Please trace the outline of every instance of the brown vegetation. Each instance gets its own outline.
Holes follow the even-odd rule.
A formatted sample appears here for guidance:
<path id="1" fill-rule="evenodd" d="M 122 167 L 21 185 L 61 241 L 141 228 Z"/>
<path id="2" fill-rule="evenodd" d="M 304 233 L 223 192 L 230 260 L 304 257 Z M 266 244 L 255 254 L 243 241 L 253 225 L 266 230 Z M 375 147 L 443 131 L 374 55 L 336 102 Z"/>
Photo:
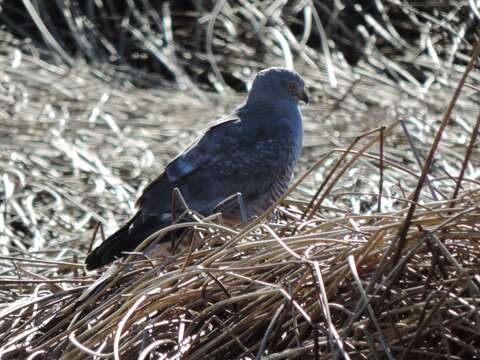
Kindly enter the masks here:
<path id="1" fill-rule="evenodd" d="M 320 20 L 305 6 L 271 8 L 273 20 L 251 27 L 252 19 L 240 21 L 240 4 L 207 8 L 215 17 L 191 16 L 202 24 L 208 51 L 194 53 L 201 60 L 196 71 L 177 72 L 173 82 L 157 86 L 156 79 L 141 88 L 132 65 L 86 62 L 67 54 L 72 61 L 4 32 L 0 44 L 0 348 L 3 359 L 75 359 L 111 357 L 125 359 L 287 359 L 300 358 L 459 359 L 480 357 L 479 307 L 480 291 L 480 197 L 478 141 L 480 78 L 472 32 L 462 39 L 460 30 L 469 28 L 476 15 L 467 5 L 416 8 L 405 1 L 403 10 L 386 1 L 384 20 L 365 29 L 361 54 L 354 68 L 350 66 L 332 43 L 330 50 L 307 43 L 309 30 L 320 38 L 324 35 L 317 22 L 325 18 L 319 6 Z M 305 108 L 305 147 L 294 183 L 285 198 L 246 229 L 224 227 L 220 216 L 198 217 L 196 222 L 171 226 L 189 228 L 184 240 L 188 246 L 165 258 L 135 253 L 100 274 L 84 272 L 83 261 L 97 223 L 110 232 L 129 215 L 138 190 L 208 122 L 219 117 L 242 99 L 221 80 L 226 72 L 244 81 L 257 69 L 291 61 L 307 81 L 314 103 Z M 406 25 L 415 27 L 424 38 L 407 38 L 387 15 L 402 10 Z M 158 48 L 167 68 L 183 70 L 186 59 L 175 61 L 175 52 L 167 47 Z M 294 14 L 309 16 L 313 27 L 292 39 L 284 28 L 303 29 Z M 263 39 L 262 56 L 256 55 L 248 32 Z M 173 28 L 174 35 L 186 41 L 184 28 Z M 201 71 L 208 81 L 201 81 L 191 74 Z M 165 233 L 160 232 L 145 241 L 143 247 Z M 210 85 L 220 93 L 204 91 Z"/>

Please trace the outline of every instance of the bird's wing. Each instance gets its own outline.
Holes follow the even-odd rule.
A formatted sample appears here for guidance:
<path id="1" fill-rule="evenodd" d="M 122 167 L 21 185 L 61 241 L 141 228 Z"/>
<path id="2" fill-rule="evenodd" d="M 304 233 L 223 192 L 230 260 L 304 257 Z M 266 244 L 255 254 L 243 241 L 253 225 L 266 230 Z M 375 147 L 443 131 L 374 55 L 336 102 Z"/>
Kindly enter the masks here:
<path id="1" fill-rule="evenodd" d="M 193 208 L 199 211 L 207 211 L 219 201 L 230 195 L 240 192 L 246 197 L 253 197 L 255 193 L 264 191 L 272 184 L 272 175 L 278 165 L 289 161 L 282 156 L 289 152 L 279 140 L 272 140 L 269 127 L 261 126 L 261 122 L 247 124 L 243 123 L 241 117 L 231 115 L 210 128 L 182 153 L 169 163 L 164 172 L 147 187 L 137 202 L 143 215 L 159 215 L 170 211 L 172 188 L 178 187 L 188 204 Z"/>
<path id="2" fill-rule="evenodd" d="M 157 204 L 155 213 L 161 213 L 161 204 L 165 204 L 167 212 L 170 205 L 171 196 L 171 192 L 174 187 L 178 187 L 182 183 L 182 179 L 193 172 L 214 157 L 216 152 L 229 142 L 228 137 L 234 136 L 239 127 L 231 126 L 237 124 L 241 121 L 238 116 L 232 114 L 218 120 L 192 142 L 185 150 L 172 160 L 166 167 L 163 173 L 150 182 L 136 201 L 136 206 L 140 208 L 144 207 L 153 208 L 152 203 L 156 200 Z"/>
<path id="3" fill-rule="evenodd" d="M 208 160 L 190 176 L 185 176 L 183 184 L 179 187 L 181 192 L 191 201 L 191 207 L 202 213 L 209 214 L 219 202 L 236 193 L 241 193 L 248 207 L 263 208 L 263 204 L 256 204 L 264 196 L 276 197 L 280 196 L 289 181 L 293 165 L 287 169 L 285 164 L 293 163 L 288 154 L 292 152 L 287 149 L 280 139 L 263 138 L 258 134 L 251 137 L 240 136 L 231 140 L 231 147 Z"/>
<path id="4" fill-rule="evenodd" d="M 178 181 L 208 163 L 215 162 L 218 156 L 223 156 L 219 153 L 231 152 L 233 147 L 237 144 L 235 139 L 242 130 L 242 120 L 237 116 L 233 114 L 221 119 L 212 125 L 202 134 L 198 137 L 188 146 L 186 150 L 181 153 L 168 164 L 164 171 L 170 181 Z"/>

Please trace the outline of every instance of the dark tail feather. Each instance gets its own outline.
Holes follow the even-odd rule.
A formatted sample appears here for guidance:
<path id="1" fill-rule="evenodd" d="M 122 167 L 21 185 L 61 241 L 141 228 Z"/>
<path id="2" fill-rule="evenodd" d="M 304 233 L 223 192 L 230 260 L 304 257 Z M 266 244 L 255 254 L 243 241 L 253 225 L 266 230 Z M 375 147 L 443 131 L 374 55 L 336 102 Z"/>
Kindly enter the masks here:
<path id="1" fill-rule="evenodd" d="M 85 261 L 87 270 L 92 270 L 98 268 L 111 262 L 120 256 L 123 251 L 132 251 L 136 246 L 129 235 L 129 228 L 135 217 L 134 217 L 125 224 L 99 246 L 92 251 L 87 257 Z"/>
<path id="2" fill-rule="evenodd" d="M 86 264 L 87 270 L 95 269 L 112 262 L 117 258 L 124 256 L 123 252 L 133 251 L 143 240 L 156 231 L 168 225 L 170 222 L 159 222 L 157 217 L 149 217 L 145 220 L 140 213 L 137 213 L 119 229 L 99 246 L 92 251 L 86 258 Z"/>
<path id="3" fill-rule="evenodd" d="M 85 261 L 87 270 L 92 270 L 113 262 L 117 258 L 125 256 L 122 252 L 132 251 L 146 238 L 158 230 L 170 224 L 172 220 L 159 221 L 159 216 L 151 216 L 144 218 L 139 212 L 99 246 L 92 251 L 87 257 Z M 162 238 L 161 242 L 165 242 L 179 237 L 183 232 L 183 230 L 169 232 L 169 235 Z"/>

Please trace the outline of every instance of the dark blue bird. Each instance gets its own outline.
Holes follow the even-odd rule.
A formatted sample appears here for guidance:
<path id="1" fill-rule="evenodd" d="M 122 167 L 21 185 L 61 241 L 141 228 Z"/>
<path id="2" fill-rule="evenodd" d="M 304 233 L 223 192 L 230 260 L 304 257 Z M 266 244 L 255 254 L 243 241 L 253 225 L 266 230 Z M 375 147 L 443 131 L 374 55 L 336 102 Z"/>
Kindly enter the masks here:
<path id="1" fill-rule="evenodd" d="M 230 223 L 240 223 L 245 215 L 250 218 L 263 212 L 271 205 L 286 191 L 293 173 L 293 169 L 301 151 L 303 139 L 302 118 L 298 104 L 300 100 L 309 101 L 304 89 L 304 81 L 296 72 L 280 67 L 273 67 L 261 71 L 256 75 L 246 101 L 229 114 L 212 125 L 183 152 L 171 161 L 166 167 L 163 173 L 151 182 L 137 201 L 138 212 L 117 231 L 89 254 L 86 260 L 87 269 L 95 269 L 111 262 L 125 251 L 131 251 L 152 233 L 172 223 L 172 194 L 175 187 L 179 190 L 189 208 L 203 215 L 209 215 L 225 199 L 240 193 L 243 206 L 238 206 L 223 214 Z"/>

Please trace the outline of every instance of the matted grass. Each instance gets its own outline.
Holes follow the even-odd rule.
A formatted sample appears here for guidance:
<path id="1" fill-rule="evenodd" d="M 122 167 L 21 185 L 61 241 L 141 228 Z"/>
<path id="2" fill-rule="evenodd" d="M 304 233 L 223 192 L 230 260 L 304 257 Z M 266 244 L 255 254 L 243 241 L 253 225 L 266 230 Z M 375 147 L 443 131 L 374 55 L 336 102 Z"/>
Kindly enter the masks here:
<path id="1" fill-rule="evenodd" d="M 389 56 L 377 50 L 373 36 L 365 58 L 351 68 L 333 48 L 330 54 L 315 51 L 301 42 L 302 51 L 287 37 L 288 47 L 268 45 L 260 61 L 250 54 L 240 62 L 232 59 L 250 46 L 246 40 L 232 51 L 231 63 L 225 62 L 229 52 L 222 47 L 217 67 L 247 78 L 257 68 L 285 63 L 291 54 L 297 70 L 305 77 L 314 102 L 305 107 L 305 147 L 291 191 L 275 207 L 244 229 L 224 227 L 220 217 L 195 215 L 196 222 L 171 226 L 189 228 L 180 247 L 167 257 L 157 255 L 153 245 L 164 230 L 145 241 L 146 255 L 138 251 L 103 272 L 85 273 L 82 262 L 91 245 L 93 232 L 98 244 L 103 230 L 109 234 L 130 214 L 139 190 L 208 123 L 232 109 L 244 96 L 223 89 L 215 71 L 209 75 L 221 94 L 208 92 L 183 73 L 180 83 L 140 89 L 133 69 L 110 64 L 85 64 L 80 58 L 67 66 L 56 55 L 2 33 L 0 50 L 0 276 L 0 352 L 5 359 L 75 359 L 112 357 L 126 359 L 291 359 L 295 358 L 410 359 L 460 359 L 480 357 L 479 301 L 480 297 L 480 195 L 478 141 L 480 75 L 476 64 L 467 65 L 473 46 L 462 40 L 440 45 L 436 42 L 445 22 L 439 17 L 429 20 L 433 30 L 414 46 L 400 41 L 386 23 L 375 29 L 392 34 L 391 40 L 403 53 Z M 247 32 L 248 26 L 235 20 L 236 8 L 211 9 L 225 24 L 230 20 Z M 205 21 L 205 32 L 214 43 L 224 36 L 225 27 L 209 27 Z M 269 25 L 268 36 L 282 35 L 282 22 Z M 430 79 L 421 83 L 406 69 L 417 68 Z M 288 21 L 291 16 L 275 9 L 276 19 Z"/>

